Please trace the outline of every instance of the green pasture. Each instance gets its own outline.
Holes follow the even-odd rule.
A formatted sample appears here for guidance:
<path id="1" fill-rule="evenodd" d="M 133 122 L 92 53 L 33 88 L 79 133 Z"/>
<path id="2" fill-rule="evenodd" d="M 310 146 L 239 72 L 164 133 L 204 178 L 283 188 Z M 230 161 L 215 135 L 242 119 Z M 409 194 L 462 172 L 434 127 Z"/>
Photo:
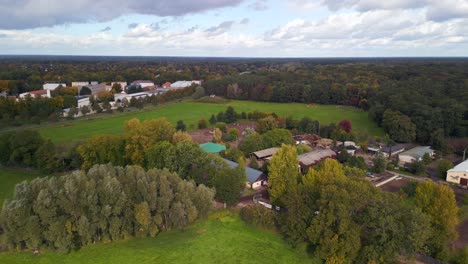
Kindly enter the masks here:
<path id="1" fill-rule="evenodd" d="M 14 191 L 16 183 L 17 184 L 24 181 L 29 181 L 42 175 L 37 172 L 21 169 L 16 169 L 6 168 L 0 167 L 0 210 L 3 205 L 4 200 L 8 198 L 12 198 Z"/>
<path id="2" fill-rule="evenodd" d="M 368 118 L 367 113 L 358 109 L 352 107 L 329 105 L 310 105 L 295 103 L 269 103 L 246 101 L 234 101 L 224 104 L 202 103 L 190 101 L 184 101 L 167 105 L 154 107 L 149 107 L 146 109 L 110 115 L 102 115 L 98 118 L 81 118 L 74 121 L 40 127 L 38 129 L 43 136 L 50 139 L 55 142 L 64 142 L 81 139 L 85 139 L 97 134 L 121 134 L 123 130 L 123 126 L 124 122 L 132 118 L 138 118 L 142 120 L 164 117 L 174 124 L 179 120 L 183 120 L 189 130 L 196 129 L 198 120 L 203 117 L 208 120 L 211 115 L 223 111 L 229 106 L 233 106 L 237 112 L 248 112 L 256 110 L 266 112 L 274 112 L 283 117 L 292 116 L 296 118 L 308 117 L 318 120 L 323 124 L 327 124 L 333 122 L 338 122 L 344 119 L 349 119 L 351 122 L 355 131 L 379 136 L 383 135 L 383 131 L 373 121 Z"/>
<path id="3" fill-rule="evenodd" d="M 183 231 L 171 231 L 162 233 L 156 238 L 133 239 L 114 243 L 92 245 L 67 254 L 51 252 L 42 252 L 35 256 L 31 252 L 15 253 L 9 252 L 0 254 L 0 263 L 4 264 L 23 263 L 40 263 L 44 264 L 53 263 L 71 264 L 76 263 L 84 264 L 88 263 L 97 264 L 101 263 L 124 264 L 169 263 L 173 264 L 184 263 L 216 264 L 221 263 L 227 264 L 258 263 L 321 263 L 306 255 L 304 248 L 294 249 L 287 245 L 278 234 L 250 227 L 240 220 L 237 213 L 226 211 L 220 211 L 212 214 L 208 220 L 199 222 Z"/>

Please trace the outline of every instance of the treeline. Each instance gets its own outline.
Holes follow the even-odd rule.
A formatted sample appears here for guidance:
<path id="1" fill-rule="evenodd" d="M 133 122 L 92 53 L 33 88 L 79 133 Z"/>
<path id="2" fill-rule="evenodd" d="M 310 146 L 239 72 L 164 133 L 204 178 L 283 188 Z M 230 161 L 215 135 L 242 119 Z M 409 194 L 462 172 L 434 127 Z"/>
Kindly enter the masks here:
<path id="1" fill-rule="evenodd" d="M 43 248 L 58 250 L 65 252 L 95 243 L 114 241 L 136 237 L 153 237 L 164 230 L 183 228 L 196 220 L 207 216 L 212 206 L 214 191 L 202 185 L 197 186 L 194 182 L 183 180 L 175 174 L 165 170 L 154 169 L 146 171 L 138 166 L 116 167 L 109 165 L 96 165 L 87 172 L 77 172 L 61 177 L 38 178 L 28 183 L 24 182 L 16 186 L 15 197 L 4 203 L 0 217 L 0 223 L 4 231 L 4 243 L 8 248 L 20 250 L 27 249 L 37 250 Z"/>
<path id="2" fill-rule="evenodd" d="M 20 131 L 1 133 L 0 136 L 0 165 L 7 166 L 31 168 L 35 168 L 44 173 L 49 173 L 67 171 L 80 168 L 82 160 L 77 150 L 78 143 L 63 144 L 59 146 L 55 146 L 50 140 L 46 140 L 36 131 L 23 130 L 25 131 Z"/>
<path id="3" fill-rule="evenodd" d="M 328 159 L 315 168 L 310 169 L 305 176 L 299 176 L 294 162 L 297 158 L 296 149 L 291 146 L 283 146 L 270 162 L 269 171 L 269 193 L 273 204 L 284 209 L 273 215 L 269 209 L 257 207 L 243 209 L 241 216 L 251 224 L 277 229 L 282 233 L 286 241 L 293 245 L 306 244 L 309 253 L 328 263 L 391 263 L 401 255 L 411 256 L 417 253 L 427 254 L 445 260 L 450 260 L 451 254 L 448 244 L 457 238 L 456 226 L 458 222 L 458 209 L 453 191 L 447 186 L 439 185 L 429 181 L 415 185 L 399 194 L 384 192 L 370 184 L 359 169 L 344 167 L 335 160 Z"/>
<path id="4" fill-rule="evenodd" d="M 380 125 L 382 125 L 393 139 L 400 142 L 407 142 L 415 140 L 419 142 L 432 144 L 442 149 L 444 142 L 439 142 L 446 137 L 461 137 L 468 136 L 468 82 L 461 80 L 454 80 L 414 78 L 409 80 L 388 81 L 381 86 L 378 93 L 370 100 L 371 107 L 368 114 Z"/>

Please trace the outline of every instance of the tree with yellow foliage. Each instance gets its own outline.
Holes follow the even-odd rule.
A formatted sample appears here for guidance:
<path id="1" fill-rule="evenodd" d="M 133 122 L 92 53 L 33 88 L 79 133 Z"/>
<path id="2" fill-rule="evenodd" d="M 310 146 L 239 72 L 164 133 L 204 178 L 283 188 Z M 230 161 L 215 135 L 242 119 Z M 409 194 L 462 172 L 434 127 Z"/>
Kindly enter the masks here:
<path id="1" fill-rule="evenodd" d="M 426 181 L 417 185 L 415 197 L 415 205 L 421 209 L 426 214 L 430 216 L 433 233 L 431 238 L 429 241 L 429 249 L 431 254 L 436 255 L 436 257 L 443 257 L 447 252 L 447 247 L 449 242 L 455 240 L 457 237 L 456 227 L 459 222 L 458 215 L 459 208 L 457 206 L 454 192 L 451 188 L 445 185 L 436 184 L 432 181 Z"/>

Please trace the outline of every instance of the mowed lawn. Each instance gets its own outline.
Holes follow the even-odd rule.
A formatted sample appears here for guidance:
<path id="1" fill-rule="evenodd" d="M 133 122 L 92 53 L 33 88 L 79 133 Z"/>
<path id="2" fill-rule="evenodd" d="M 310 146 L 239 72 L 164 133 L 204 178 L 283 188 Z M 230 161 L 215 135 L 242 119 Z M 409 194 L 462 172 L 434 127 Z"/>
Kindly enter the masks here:
<path id="1" fill-rule="evenodd" d="M 329 105 L 310 105 L 294 103 L 269 103 L 246 101 L 234 101 L 224 104 L 203 103 L 190 101 L 184 101 L 162 106 L 152 107 L 147 109 L 106 116 L 94 119 L 82 119 L 71 122 L 41 127 L 39 129 L 40 133 L 45 137 L 50 139 L 55 142 L 63 142 L 80 139 L 85 139 L 97 134 L 121 134 L 124 126 L 124 122 L 132 118 L 136 118 L 143 120 L 164 117 L 174 124 L 179 120 L 183 120 L 189 130 L 196 129 L 198 120 L 203 117 L 208 120 L 212 114 L 216 114 L 221 111 L 225 111 L 228 106 L 233 106 L 237 112 L 250 112 L 256 110 L 264 112 L 274 112 L 283 117 L 292 116 L 296 118 L 309 117 L 313 119 L 318 120 L 323 124 L 336 123 L 344 119 L 350 119 L 354 129 L 359 132 L 365 132 L 371 135 L 381 136 L 384 132 L 373 121 L 369 119 L 367 113 L 358 109 L 352 107 Z"/>
<path id="2" fill-rule="evenodd" d="M 266 263 L 270 264 L 277 263 L 321 263 L 305 254 L 305 249 L 293 249 L 284 242 L 279 235 L 247 226 L 239 219 L 238 214 L 227 211 L 213 213 L 208 220 L 200 222 L 184 231 L 172 231 L 161 234 L 155 238 L 136 239 L 106 244 L 98 244 L 86 247 L 74 252 L 67 254 L 48 252 L 35 256 L 31 253 L 0 253 L 0 263 L 4 264 L 23 263 L 62 263 L 66 264 L 81 263 L 99 264 L 97 263 L 129 264 L 136 263 L 140 264 L 153 263 L 157 264 L 168 263 L 174 264 L 181 263 L 198 263 L 202 264 L 217 263 L 233 264 L 250 263 Z"/>
<path id="3" fill-rule="evenodd" d="M 21 169 L 16 169 L 6 168 L 0 167 L 0 209 L 2 208 L 4 200 L 8 198 L 12 198 L 15 190 L 15 185 L 21 182 L 25 181 L 29 181 L 41 176 L 38 172 Z"/>

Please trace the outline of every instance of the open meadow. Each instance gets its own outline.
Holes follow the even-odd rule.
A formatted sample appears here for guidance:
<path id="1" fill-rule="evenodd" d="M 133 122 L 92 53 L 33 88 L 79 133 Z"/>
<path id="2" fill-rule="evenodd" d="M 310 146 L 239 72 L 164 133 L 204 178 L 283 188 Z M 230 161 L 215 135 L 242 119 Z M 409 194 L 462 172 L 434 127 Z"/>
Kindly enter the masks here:
<path id="1" fill-rule="evenodd" d="M 138 118 L 142 120 L 164 117 L 174 124 L 179 120 L 183 120 L 189 130 L 196 129 L 198 120 L 203 117 L 208 120 L 212 114 L 216 114 L 221 111 L 225 111 L 228 106 L 232 106 L 238 112 L 250 112 L 256 110 L 264 112 L 274 112 L 283 117 L 291 116 L 298 119 L 304 117 L 309 117 L 319 121 L 323 124 L 336 123 L 344 119 L 349 119 L 351 122 L 355 131 L 368 133 L 370 135 L 383 136 L 383 130 L 377 126 L 374 122 L 369 119 L 366 112 L 352 107 L 329 105 L 309 105 L 297 103 L 270 103 L 247 101 L 233 101 L 223 104 L 205 103 L 190 101 L 185 101 L 162 106 L 150 107 L 145 109 L 111 115 L 102 115 L 98 118 L 82 118 L 74 121 L 40 127 L 38 129 L 43 136 L 50 139 L 55 142 L 65 142 L 73 140 L 88 138 L 97 134 L 122 134 L 124 122 L 132 118 Z"/>
<path id="2" fill-rule="evenodd" d="M 0 263 L 4 264 L 23 263 L 63 263 L 67 264 L 80 263 L 91 263 L 95 264 L 102 263 L 127 264 L 136 263 L 140 264 L 151 263 L 200 263 L 204 264 L 213 263 L 231 263 L 235 264 L 248 263 L 299 263 L 321 263 L 308 256 L 303 248 L 294 249 L 287 245 L 278 234 L 261 230 L 248 226 L 240 220 L 238 214 L 230 211 L 220 211 L 212 214 L 208 220 L 202 220 L 183 231 L 178 230 L 162 233 L 155 238 L 132 239 L 127 241 L 115 242 L 107 244 L 98 244 L 86 247 L 74 252 L 66 254 L 51 252 L 41 252 L 38 256 L 31 253 L 0 253 Z"/>

